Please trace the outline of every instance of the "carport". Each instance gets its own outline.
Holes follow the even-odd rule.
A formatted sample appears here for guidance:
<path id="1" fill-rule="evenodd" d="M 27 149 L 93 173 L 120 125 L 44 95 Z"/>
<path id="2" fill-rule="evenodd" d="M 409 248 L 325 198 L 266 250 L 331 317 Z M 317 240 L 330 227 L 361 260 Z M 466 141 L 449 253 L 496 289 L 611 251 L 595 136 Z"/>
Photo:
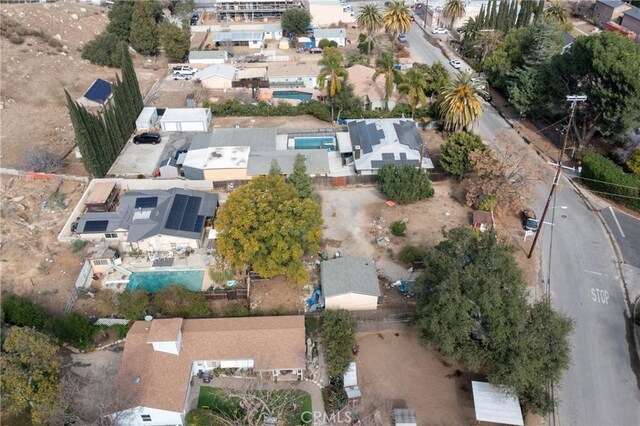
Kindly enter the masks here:
<path id="1" fill-rule="evenodd" d="M 186 131 L 207 131 L 211 120 L 211 112 L 209 108 L 167 108 L 160 121 L 162 130 L 167 132 Z"/>
<path id="2" fill-rule="evenodd" d="M 478 422 L 488 422 L 493 423 L 524 426 L 524 423 L 518 398 L 502 387 L 483 382 L 472 381 L 472 387 L 476 418 Z"/>

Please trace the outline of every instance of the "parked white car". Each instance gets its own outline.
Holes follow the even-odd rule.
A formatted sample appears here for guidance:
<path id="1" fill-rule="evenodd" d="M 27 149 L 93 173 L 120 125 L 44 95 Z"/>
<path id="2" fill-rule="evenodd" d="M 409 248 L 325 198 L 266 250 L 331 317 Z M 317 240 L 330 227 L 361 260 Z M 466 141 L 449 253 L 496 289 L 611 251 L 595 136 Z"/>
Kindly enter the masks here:
<path id="1" fill-rule="evenodd" d="M 432 28 L 431 33 L 434 34 L 447 34 L 448 30 L 444 28 Z"/>
<path id="2" fill-rule="evenodd" d="M 176 80 L 190 80 L 194 77 L 193 76 L 192 74 L 186 74 L 174 73 L 173 75 L 173 79 Z"/>
<path id="3" fill-rule="evenodd" d="M 177 74 L 182 75 L 193 75 L 197 72 L 196 71 L 193 67 L 187 66 L 181 65 L 183 66 L 177 66 L 173 68 L 173 72 L 175 76 Z"/>
<path id="4" fill-rule="evenodd" d="M 461 69 L 462 65 L 461 61 L 458 59 L 453 59 L 448 63 L 455 69 Z"/>

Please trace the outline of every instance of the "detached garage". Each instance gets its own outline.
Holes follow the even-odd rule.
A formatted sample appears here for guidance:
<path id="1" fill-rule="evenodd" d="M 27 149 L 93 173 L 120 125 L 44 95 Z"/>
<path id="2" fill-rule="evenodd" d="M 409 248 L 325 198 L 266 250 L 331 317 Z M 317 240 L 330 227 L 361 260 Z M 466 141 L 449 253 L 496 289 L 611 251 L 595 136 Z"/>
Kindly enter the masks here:
<path id="1" fill-rule="evenodd" d="M 167 108 L 160 121 L 162 130 L 167 132 L 188 131 L 199 131 L 204 132 L 208 130 L 211 120 L 211 112 L 209 108 Z"/>
<path id="2" fill-rule="evenodd" d="M 377 310 L 378 299 L 381 294 L 375 264 L 372 260 L 347 256 L 321 262 L 320 279 L 325 309 L 368 310 Z"/>

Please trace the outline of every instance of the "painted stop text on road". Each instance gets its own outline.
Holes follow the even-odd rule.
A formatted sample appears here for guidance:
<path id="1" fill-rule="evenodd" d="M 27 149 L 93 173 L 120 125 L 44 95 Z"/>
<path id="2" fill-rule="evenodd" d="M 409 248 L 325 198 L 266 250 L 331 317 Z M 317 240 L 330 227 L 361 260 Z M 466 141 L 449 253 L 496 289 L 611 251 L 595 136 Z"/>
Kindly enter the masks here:
<path id="1" fill-rule="evenodd" d="M 596 288 L 591 288 L 591 290 L 592 300 L 595 302 L 604 304 L 608 304 L 609 295 L 608 291 Z"/>

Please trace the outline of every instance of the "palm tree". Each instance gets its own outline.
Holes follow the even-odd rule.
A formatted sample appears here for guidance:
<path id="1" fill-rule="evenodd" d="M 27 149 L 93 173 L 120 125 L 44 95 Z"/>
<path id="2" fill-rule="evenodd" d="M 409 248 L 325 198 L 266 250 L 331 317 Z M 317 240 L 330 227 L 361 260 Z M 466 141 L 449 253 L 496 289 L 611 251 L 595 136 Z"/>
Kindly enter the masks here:
<path id="1" fill-rule="evenodd" d="M 471 74 L 466 72 L 461 72 L 454 81 L 442 90 L 439 109 L 446 130 L 453 131 L 465 130 L 475 122 L 481 115 L 483 111 L 481 99 L 479 95 L 484 91 L 473 84 Z"/>
<path id="2" fill-rule="evenodd" d="M 394 39 L 401 33 L 405 33 L 411 27 L 411 13 L 409 7 L 405 4 L 404 0 L 396 0 L 385 3 L 385 7 L 386 11 L 383 17 L 384 30 L 392 34 Z"/>
<path id="3" fill-rule="evenodd" d="M 453 27 L 454 22 L 456 18 L 464 17 L 466 13 L 465 4 L 464 0 L 448 0 L 442 10 L 443 16 L 451 18 L 451 27 Z"/>
<path id="4" fill-rule="evenodd" d="M 566 26 L 567 22 L 568 4 L 564 1 L 556 1 L 549 4 L 549 5 L 544 12 L 544 16 L 548 18 L 555 19 L 564 26 Z"/>
<path id="5" fill-rule="evenodd" d="M 330 99 L 331 103 L 331 119 L 333 124 L 334 114 L 333 99 L 336 94 L 341 90 L 343 81 L 348 78 L 348 72 L 343 65 L 344 59 L 342 53 L 335 47 L 326 47 L 323 51 L 322 57 L 318 63 L 322 68 L 318 76 L 318 86 L 322 91 L 327 83 L 327 95 Z"/>
<path id="6" fill-rule="evenodd" d="M 375 72 L 372 77 L 375 82 L 379 76 L 384 75 L 385 79 L 385 110 L 388 110 L 388 104 L 389 98 L 393 90 L 395 80 L 398 74 L 398 70 L 395 69 L 395 66 L 398 62 L 392 51 L 385 51 L 377 58 L 376 63 Z"/>
<path id="7" fill-rule="evenodd" d="M 367 54 L 369 54 L 370 47 L 373 42 L 373 34 L 381 29 L 383 25 L 383 18 L 379 11 L 378 6 L 374 3 L 367 3 L 360 7 L 356 22 L 359 28 L 364 29 L 367 33 L 368 39 L 367 50 Z"/>
<path id="8" fill-rule="evenodd" d="M 416 109 L 417 109 L 418 105 L 425 105 L 427 100 L 426 92 L 428 89 L 428 83 L 424 74 L 415 68 L 411 68 L 401 79 L 401 81 L 398 85 L 399 92 L 405 95 L 408 103 L 412 111 L 412 119 L 414 118 Z"/>

